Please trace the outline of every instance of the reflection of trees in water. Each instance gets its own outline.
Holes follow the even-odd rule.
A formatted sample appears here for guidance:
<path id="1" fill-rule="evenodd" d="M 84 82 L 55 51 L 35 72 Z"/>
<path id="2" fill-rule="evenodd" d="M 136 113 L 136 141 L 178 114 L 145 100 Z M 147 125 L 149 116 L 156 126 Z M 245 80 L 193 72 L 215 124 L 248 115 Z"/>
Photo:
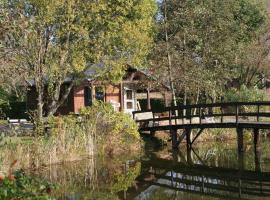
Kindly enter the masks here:
<path id="1" fill-rule="evenodd" d="M 91 159 L 82 161 L 67 163 L 60 165 L 54 165 L 43 169 L 36 172 L 37 175 L 46 178 L 52 182 L 59 184 L 59 189 L 55 194 L 61 199 L 66 199 L 68 195 L 76 199 L 81 199 L 89 197 L 96 197 L 93 199 L 116 199 L 116 195 L 118 192 L 125 191 L 134 184 L 135 178 L 139 175 L 141 168 L 141 164 L 138 162 L 127 162 L 124 164 L 119 160 L 110 160 L 106 162 L 99 160 Z"/>
<path id="2" fill-rule="evenodd" d="M 201 199 L 205 196 L 225 198 L 225 197 L 237 199 L 239 197 L 243 197 L 249 199 L 268 199 L 270 195 L 270 173 L 259 172 L 261 170 L 246 170 L 240 167 L 237 169 L 229 169 L 229 168 L 209 166 L 196 163 L 195 156 L 189 160 L 190 155 L 187 155 L 192 151 L 188 151 L 186 156 L 188 156 L 186 162 L 176 162 L 175 160 L 161 159 L 153 156 L 151 161 L 143 161 L 143 169 L 144 173 L 137 179 L 148 184 L 148 188 L 140 194 L 140 197 L 147 196 L 153 197 L 155 200 L 155 193 L 160 191 L 162 187 L 165 192 L 163 195 L 170 199 L 179 199 L 170 197 L 178 191 L 180 195 L 176 197 L 190 196 L 184 193 L 197 193 L 197 199 Z M 149 179 L 150 175 L 155 178 Z M 149 198 L 144 199 L 148 200 Z"/>
<path id="3" fill-rule="evenodd" d="M 254 199 L 269 199 L 269 194 L 270 188 L 269 181 L 270 163 L 268 158 L 270 153 L 269 144 L 270 143 L 267 139 L 261 142 L 261 152 L 256 152 L 252 145 L 247 142 L 245 152 L 238 154 L 236 144 L 218 143 L 206 143 L 195 146 L 195 148 L 188 151 L 184 145 L 180 146 L 180 151 L 175 151 L 165 148 L 158 152 L 152 154 L 150 161 L 143 164 L 145 173 L 151 173 L 151 175 L 157 179 L 149 180 L 141 176 L 141 180 L 148 182 L 150 188 L 143 191 L 151 197 L 145 199 L 149 200 L 156 199 L 156 200 L 163 199 L 205 199 L 207 194 L 211 196 L 206 199 L 220 199 L 214 196 L 232 197 L 235 198 L 242 197 Z M 202 192 L 202 194 L 189 194 L 194 192 L 198 193 Z M 148 166 L 152 167 L 147 170 Z"/>
<path id="4" fill-rule="evenodd" d="M 215 142 L 213 143 L 204 143 L 198 144 L 193 148 L 191 153 L 191 157 L 194 163 L 200 164 L 204 164 L 210 166 L 230 168 L 238 168 L 239 163 L 238 154 L 236 143 Z M 263 171 L 270 171 L 270 165 L 269 160 L 270 150 L 269 146 L 270 144 L 270 140 L 267 138 L 262 140 L 261 145 L 261 150 L 259 155 L 259 159 L 262 166 L 261 166 Z M 253 170 L 256 168 L 255 161 L 258 157 L 256 158 L 252 144 L 245 142 L 245 151 L 243 157 L 244 168 L 249 170 Z M 187 159 L 188 152 L 187 151 L 183 144 L 180 149 L 180 153 Z M 164 155 L 164 149 L 162 153 Z"/>
<path id="5" fill-rule="evenodd" d="M 211 200 L 218 200 L 218 198 L 210 197 L 205 198 L 200 195 L 187 193 L 186 192 L 182 192 L 173 190 L 170 190 L 162 188 L 159 188 L 155 191 L 154 191 L 150 198 L 146 200 L 162 200 L 166 199 L 175 200 L 200 200 L 204 199 Z"/>

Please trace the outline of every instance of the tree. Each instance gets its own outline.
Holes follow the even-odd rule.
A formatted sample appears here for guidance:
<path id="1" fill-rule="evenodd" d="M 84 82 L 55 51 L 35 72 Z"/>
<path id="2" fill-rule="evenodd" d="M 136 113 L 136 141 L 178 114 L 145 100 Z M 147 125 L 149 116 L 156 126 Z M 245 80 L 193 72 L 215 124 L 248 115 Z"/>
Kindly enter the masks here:
<path id="1" fill-rule="evenodd" d="M 38 95 L 38 121 L 42 122 L 44 116 L 53 115 L 61 104 L 65 101 L 72 87 L 81 76 L 88 66 L 97 66 L 95 64 L 99 64 L 103 67 L 95 69 L 98 77 L 102 80 L 110 80 L 116 83 L 123 74 L 126 66 L 129 65 L 141 66 L 146 62 L 145 58 L 148 53 L 152 43 L 152 27 L 153 17 L 155 13 L 155 4 L 154 0 L 127 1 L 121 0 L 114 1 L 112 0 L 88 1 L 78 0 L 57 0 L 53 1 L 41 0 L 5 0 L 1 5 L 1 12 L 0 25 L 1 29 L 0 42 L 0 59 L 2 60 L 1 71 L 6 73 L 10 72 L 10 68 L 19 69 L 24 75 L 23 79 L 33 78 Z M 68 77 L 71 82 L 61 96 L 61 86 Z"/>
<path id="2" fill-rule="evenodd" d="M 215 0 L 200 1 L 188 0 L 174 1 L 176 0 L 168 0 L 161 3 L 159 15 L 157 20 L 158 32 L 156 39 L 156 44 L 153 55 L 152 61 L 153 65 L 152 70 L 160 76 L 160 80 L 168 83 L 169 73 L 165 73 L 168 65 L 167 58 L 168 51 L 171 55 L 172 81 L 174 82 L 178 96 L 184 93 L 188 97 L 190 101 L 198 101 L 200 96 L 206 96 L 214 101 L 216 97 L 221 96 L 227 82 L 235 78 L 237 69 L 236 62 L 239 55 L 239 47 L 250 44 L 257 35 L 265 20 L 264 14 L 257 6 L 246 0 L 231 0 L 227 1 Z M 167 6 L 167 16 L 165 19 L 164 7 Z M 166 43 L 169 43 L 169 50 L 166 49 Z M 168 31 L 163 31 L 165 26 Z"/>
<path id="3" fill-rule="evenodd" d="M 254 24 L 253 26 L 257 26 L 257 30 L 250 39 L 248 43 L 242 43 L 239 47 L 239 51 L 238 56 L 236 60 L 236 71 L 237 75 L 236 79 L 239 86 L 243 85 L 248 88 L 261 87 L 264 79 L 269 78 L 270 73 L 269 68 L 270 61 L 269 58 L 270 49 L 269 46 L 270 35 L 269 30 L 270 23 L 269 22 L 269 2 L 262 0 L 258 2 L 252 1 L 254 6 L 255 4 L 257 8 L 257 12 L 253 11 L 247 7 L 242 12 L 253 12 L 252 16 L 257 16 L 257 17 L 246 19 L 250 24 Z M 261 17 L 259 17 L 263 15 L 263 24 Z"/>

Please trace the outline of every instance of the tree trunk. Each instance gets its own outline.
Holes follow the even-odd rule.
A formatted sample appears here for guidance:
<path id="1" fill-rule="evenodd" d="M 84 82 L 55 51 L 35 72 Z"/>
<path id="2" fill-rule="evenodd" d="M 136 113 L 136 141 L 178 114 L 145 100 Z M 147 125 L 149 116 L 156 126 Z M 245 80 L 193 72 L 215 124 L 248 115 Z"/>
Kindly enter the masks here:
<path id="1" fill-rule="evenodd" d="M 37 119 L 37 124 L 43 124 L 43 105 L 44 105 L 43 101 L 43 97 L 42 93 L 38 92 L 38 96 L 37 101 L 38 99 L 37 110 L 37 117 L 36 115 Z"/>
<path id="2" fill-rule="evenodd" d="M 198 87 L 197 89 L 197 92 L 196 97 L 195 104 L 198 104 L 200 95 L 200 91 Z M 195 115 L 197 111 L 196 107 L 193 112 L 193 115 Z"/>
<path id="3" fill-rule="evenodd" d="M 164 0 L 165 12 L 164 11 L 165 15 L 165 35 L 166 43 L 166 47 L 168 62 L 168 67 L 169 79 L 170 87 L 172 94 L 173 106 L 177 106 L 176 96 L 175 91 L 172 75 L 172 65 L 171 56 L 169 50 L 169 41 L 168 37 L 167 22 L 167 4 L 166 0 Z M 178 113 L 176 110 L 176 115 L 178 115 Z"/>
<path id="4" fill-rule="evenodd" d="M 187 104 L 187 91 L 185 86 L 184 89 L 184 94 L 183 105 L 186 106 Z M 185 116 L 186 116 L 186 109 L 184 109 L 183 112 L 183 116 Z M 183 120 L 183 125 L 184 123 L 184 117 L 183 118 L 182 122 Z"/>
<path id="5" fill-rule="evenodd" d="M 195 104 L 198 104 L 200 95 L 200 91 L 199 88 L 197 88 L 197 92 L 196 97 Z M 197 109 L 198 108 L 194 108 L 193 113 L 190 114 L 196 115 Z M 191 139 L 192 141 L 193 136 L 193 132 L 192 130 L 190 134 Z"/>
<path id="6" fill-rule="evenodd" d="M 43 133 L 44 124 L 44 120 L 43 116 L 44 112 L 43 107 L 44 109 L 44 100 L 43 98 L 44 94 L 42 81 L 39 80 L 41 79 L 37 79 L 35 80 L 36 84 L 37 99 L 37 109 L 36 116 L 35 114 L 33 121 L 34 119 L 35 131 L 37 135 L 42 135 Z"/>
<path id="7" fill-rule="evenodd" d="M 48 117 L 49 116 L 53 116 L 61 105 L 65 102 L 70 93 L 70 92 L 74 85 L 74 80 L 72 80 L 72 81 L 68 87 L 65 91 L 63 95 L 61 97 L 61 93 L 59 93 L 58 98 L 54 98 L 51 103 L 49 107 L 48 106 L 48 111 L 46 116 Z M 60 85 L 59 87 L 61 87 Z"/>

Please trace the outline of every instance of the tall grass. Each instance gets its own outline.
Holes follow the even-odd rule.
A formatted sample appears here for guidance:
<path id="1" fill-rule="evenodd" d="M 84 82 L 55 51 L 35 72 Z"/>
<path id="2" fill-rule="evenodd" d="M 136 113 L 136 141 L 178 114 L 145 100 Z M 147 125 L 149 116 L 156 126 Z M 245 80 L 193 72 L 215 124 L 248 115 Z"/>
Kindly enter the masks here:
<path id="1" fill-rule="evenodd" d="M 2 171 L 8 167 L 13 160 L 18 160 L 18 168 L 38 168 L 47 165 L 72 161 L 79 160 L 91 157 L 96 154 L 110 155 L 111 156 L 118 154 L 127 154 L 140 151 L 141 140 L 135 123 L 129 116 L 123 113 L 114 112 L 112 107 L 107 104 L 96 102 L 92 107 L 83 109 L 80 116 L 71 115 L 62 117 L 53 117 L 48 120 L 51 128 L 47 134 L 47 136 L 33 137 L 32 142 L 27 144 L 23 143 L 4 144 L 0 148 L 0 161 L 2 164 Z"/>

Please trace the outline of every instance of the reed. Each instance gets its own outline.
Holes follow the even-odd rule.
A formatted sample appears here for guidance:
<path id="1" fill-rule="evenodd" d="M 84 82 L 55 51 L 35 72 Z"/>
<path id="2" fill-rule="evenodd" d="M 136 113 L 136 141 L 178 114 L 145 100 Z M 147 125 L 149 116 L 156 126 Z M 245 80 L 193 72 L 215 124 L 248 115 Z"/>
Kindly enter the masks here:
<path id="1" fill-rule="evenodd" d="M 139 152 L 141 148 L 141 140 L 135 123 L 127 114 L 114 112 L 110 105 L 98 102 L 90 108 L 82 109 L 80 117 L 73 115 L 58 117 L 53 117 L 48 120 L 51 127 L 47 136 L 32 137 L 32 142 L 24 143 L 13 143 L 0 146 L 1 151 L 0 152 L 1 171 L 4 172 L 13 160 L 18 160 L 17 168 L 32 169 L 39 168 L 42 166 L 79 160 L 92 157 L 96 154 L 109 155 L 111 156 L 119 154 L 128 154 L 132 152 Z"/>

